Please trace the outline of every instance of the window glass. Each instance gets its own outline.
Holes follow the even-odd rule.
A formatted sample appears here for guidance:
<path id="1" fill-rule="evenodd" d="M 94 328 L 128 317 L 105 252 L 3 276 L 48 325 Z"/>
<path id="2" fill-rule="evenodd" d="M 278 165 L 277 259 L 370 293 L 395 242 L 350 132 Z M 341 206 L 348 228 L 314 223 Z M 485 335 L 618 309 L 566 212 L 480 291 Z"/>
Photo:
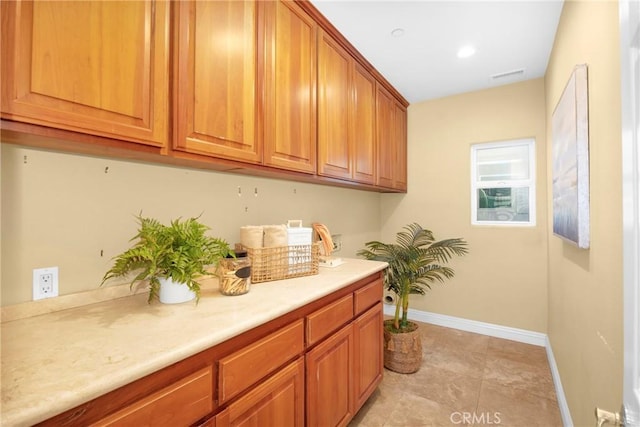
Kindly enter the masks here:
<path id="1" fill-rule="evenodd" d="M 486 188 L 478 189 L 477 206 L 477 216 L 478 221 L 515 221 L 528 222 L 530 218 L 529 215 L 529 188 L 525 187 L 507 188 L 501 187 L 499 188 Z"/>
<path id="2" fill-rule="evenodd" d="M 500 181 L 529 179 L 529 149 L 527 145 L 520 145 L 512 147 L 497 147 L 478 149 L 477 154 L 477 179 L 481 181 Z"/>
<path id="3" fill-rule="evenodd" d="M 471 151 L 472 181 L 472 223 L 479 225 L 535 225 L 535 147 L 533 138 L 496 143 L 478 144 L 472 145 Z"/>

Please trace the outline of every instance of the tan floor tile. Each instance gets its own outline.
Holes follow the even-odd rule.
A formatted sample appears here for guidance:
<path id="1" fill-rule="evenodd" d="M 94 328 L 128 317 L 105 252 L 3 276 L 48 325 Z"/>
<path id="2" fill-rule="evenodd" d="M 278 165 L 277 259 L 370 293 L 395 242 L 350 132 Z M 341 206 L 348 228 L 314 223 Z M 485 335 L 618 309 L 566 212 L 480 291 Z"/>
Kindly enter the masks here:
<path id="1" fill-rule="evenodd" d="M 349 425 L 349 427 L 380 427 L 384 425 L 391 413 L 394 407 L 399 404 L 397 397 L 399 391 L 391 386 L 385 384 L 381 384 L 358 412 Z"/>
<path id="2" fill-rule="evenodd" d="M 459 411 L 473 411 L 476 407 L 481 383 L 481 379 L 465 375 L 459 375 L 450 371 L 431 366 L 424 363 L 419 371 L 411 375 L 407 375 L 403 384 L 403 390 L 417 396 L 429 399 L 443 405 Z"/>
<path id="3" fill-rule="evenodd" d="M 488 348 L 491 337 L 475 333 L 452 329 L 444 328 L 446 331 L 440 331 L 435 337 L 436 344 L 441 348 L 445 348 L 453 350 L 473 352 L 476 353 L 487 353 Z"/>
<path id="4" fill-rule="evenodd" d="M 549 366 L 534 365 L 503 358 L 488 358 L 485 366 L 483 379 L 503 386 L 511 387 L 515 389 L 528 391 L 527 392 L 546 399 L 556 400 L 555 389 Z"/>
<path id="5" fill-rule="evenodd" d="M 409 427 L 450 426 L 454 425 L 451 420 L 451 416 L 456 411 L 434 401 L 417 396 L 410 393 L 402 393 L 397 395 L 399 403 L 393 410 L 385 423 L 382 427 Z"/>
<path id="6" fill-rule="evenodd" d="M 562 425 L 554 387 L 544 348 L 485 336 L 434 325 L 420 323 L 423 348 L 423 362 L 419 372 L 412 374 L 400 374 L 385 369 L 382 383 L 352 421 L 348 427 L 408 427 L 490 425 L 504 427 L 550 427 Z"/>
<path id="7" fill-rule="evenodd" d="M 544 347 L 508 340 L 490 337 L 488 348 L 488 356 L 491 358 L 496 357 L 513 360 L 513 361 L 543 366 L 546 370 L 548 367 L 548 363 L 546 351 Z"/>
<path id="8" fill-rule="evenodd" d="M 476 414 L 489 414 L 494 418 L 492 423 L 479 423 L 475 425 L 482 425 L 497 424 L 503 427 L 562 427 L 562 422 L 557 400 L 546 399 L 519 389 L 484 381 L 482 385 Z"/>
<path id="9" fill-rule="evenodd" d="M 475 378 L 482 378 L 484 370 L 486 355 L 483 353 L 477 353 L 436 346 L 425 348 L 423 352 L 423 366 L 426 365 L 450 371 L 456 374 L 469 376 Z"/>

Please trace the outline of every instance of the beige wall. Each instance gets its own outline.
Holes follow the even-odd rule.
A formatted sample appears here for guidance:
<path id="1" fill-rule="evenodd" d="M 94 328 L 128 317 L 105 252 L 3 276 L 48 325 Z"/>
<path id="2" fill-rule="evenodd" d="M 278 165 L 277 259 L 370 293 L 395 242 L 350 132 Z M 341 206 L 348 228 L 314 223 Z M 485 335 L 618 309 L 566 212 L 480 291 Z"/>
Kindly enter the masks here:
<path id="1" fill-rule="evenodd" d="M 284 223 L 289 219 L 302 219 L 306 226 L 315 221 L 323 222 L 334 232 L 342 235 L 343 249 L 337 256 L 353 257 L 366 241 L 379 238 L 379 207 L 380 197 L 378 193 L 188 169 L 50 152 L 5 144 L 1 144 L 1 199 L 2 306 L 31 300 L 32 268 L 60 266 L 60 294 L 64 295 L 97 288 L 104 273 L 110 267 L 110 258 L 129 247 L 129 239 L 135 235 L 137 225 L 134 216 L 139 213 L 166 221 L 174 218 L 202 215 L 202 221 L 212 228 L 211 234 L 224 238 L 231 243 L 238 241 L 240 225 Z M 242 196 L 238 197 L 238 187 L 242 187 Z M 253 195 L 257 186 L 258 196 Z"/>
<path id="2" fill-rule="evenodd" d="M 622 400 L 623 333 L 622 320 L 621 134 L 618 5 L 612 1 L 565 2 L 545 80 L 546 89 L 547 135 L 551 141 L 551 115 L 575 65 L 584 63 L 588 64 L 589 116 L 591 247 L 587 250 L 580 250 L 552 235 L 549 229 L 549 311 L 548 332 L 573 420 L 576 426 L 593 425 L 595 405 L 614 410 L 620 407 Z M 551 171 L 551 160 L 549 152 L 548 164 Z M 547 191 L 551 192 L 550 178 Z M 548 206 L 550 216 L 552 206 Z"/>
<path id="3" fill-rule="evenodd" d="M 433 231 L 437 238 L 462 237 L 470 243 L 470 254 L 453 262 L 457 277 L 443 285 L 435 284 L 426 296 L 413 296 L 411 308 L 546 333 L 547 305 L 547 253 L 546 164 L 544 84 L 542 78 L 524 82 L 410 105 L 408 113 L 409 192 L 405 195 L 382 195 L 382 237 L 389 242 L 405 224 L 416 221 Z M 537 226 L 524 228 L 504 227 L 470 226 L 470 146 L 474 143 L 526 138 L 535 137 L 537 157 Z"/>

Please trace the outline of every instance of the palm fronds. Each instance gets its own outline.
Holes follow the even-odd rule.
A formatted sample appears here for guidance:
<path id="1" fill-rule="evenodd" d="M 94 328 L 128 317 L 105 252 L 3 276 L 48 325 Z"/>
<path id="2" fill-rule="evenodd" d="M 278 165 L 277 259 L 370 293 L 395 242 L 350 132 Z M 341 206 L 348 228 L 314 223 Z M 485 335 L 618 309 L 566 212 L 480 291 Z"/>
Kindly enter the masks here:
<path id="1" fill-rule="evenodd" d="M 366 248 L 358 251 L 358 255 L 370 260 L 386 261 L 390 266 L 385 270 L 384 279 L 385 288 L 397 294 L 397 298 L 394 320 L 394 326 L 396 330 L 401 330 L 408 325 L 407 314 L 410 294 L 425 294 L 433 282 L 437 281 L 443 283 L 454 276 L 453 269 L 444 265 L 455 256 L 462 256 L 468 253 L 467 242 L 460 238 L 447 239 L 436 241 L 432 232 L 415 222 L 404 227 L 403 231 L 398 232 L 396 236 L 396 243 L 385 243 L 378 241 L 366 242 Z M 402 317 L 400 320 L 400 309 L 402 309 Z"/>

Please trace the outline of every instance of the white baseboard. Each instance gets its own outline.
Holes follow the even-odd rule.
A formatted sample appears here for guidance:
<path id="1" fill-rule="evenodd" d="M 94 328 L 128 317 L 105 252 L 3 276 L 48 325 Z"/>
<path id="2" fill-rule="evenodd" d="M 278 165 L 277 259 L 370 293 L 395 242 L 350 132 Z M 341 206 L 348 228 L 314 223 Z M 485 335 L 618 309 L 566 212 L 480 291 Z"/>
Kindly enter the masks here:
<path id="1" fill-rule="evenodd" d="M 451 316 L 411 309 L 408 310 L 408 317 L 412 320 L 442 326 L 514 341 L 545 347 L 556 393 L 558 403 L 564 427 L 573 427 L 572 420 L 561 382 L 559 372 L 555 361 L 550 342 L 547 335 L 543 333 L 531 331 L 472 320 Z M 384 314 L 394 316 L 395 305 L 384 304 Z"/>
<path id="2" fill-rule="evenodd" d="M 488 323 L 451 316 L 411 309 L 407 312 L 409 318 L 417 321 L 481 334 L 515 341 L 545 347 L 547 343 L 547 338 L 546 334 L 537 332 Z M 384 305 L 384 313 L 390 316 L 394 314 L 394 306 L 390 305 Z"/>
<path id="3" fill-rule="evenodd" d="M 570 412 L 562 386 L 560 376 L 551 345 L 550 341 L 547 336 L 546 343 L 546 348 L 547 356 L 555 388 L 558 403 L 564 427 L 573 427 L 573 424 Z"/>

